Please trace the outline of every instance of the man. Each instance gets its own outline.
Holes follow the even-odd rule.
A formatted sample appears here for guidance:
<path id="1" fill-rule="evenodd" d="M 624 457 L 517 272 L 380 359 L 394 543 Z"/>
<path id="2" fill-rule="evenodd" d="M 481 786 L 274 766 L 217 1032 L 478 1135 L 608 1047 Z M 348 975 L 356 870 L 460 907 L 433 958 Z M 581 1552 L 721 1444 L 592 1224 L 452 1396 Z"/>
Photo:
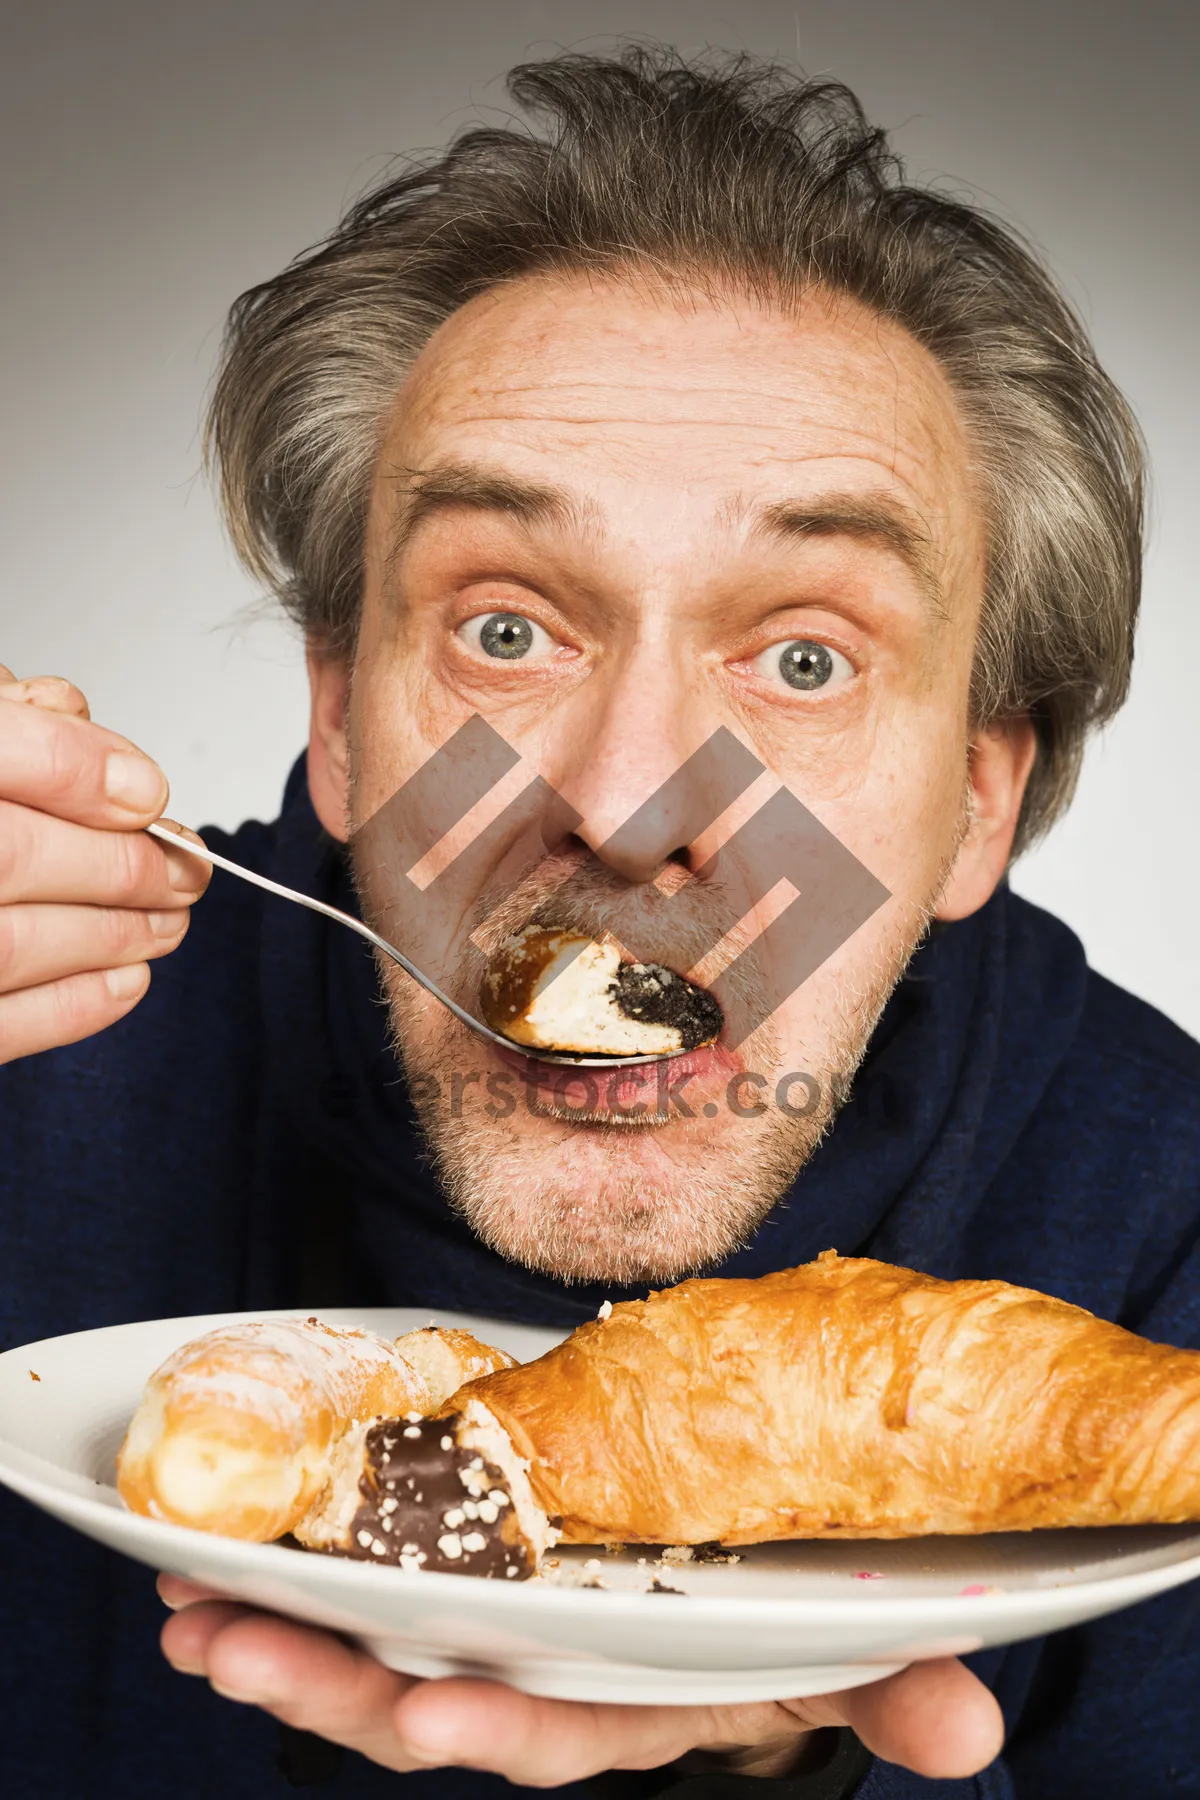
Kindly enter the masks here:
<path id="1" fill-rule="evenodd" d="M 767 946 L 741 999 L 746 1029 L 647 1085 L 632 1072 L 589 1088 L 485 1045 L 391 964 L 376 970 L 351 935 L 219 876 L 181 943 L 206 871 L 138 832 L 167 804 L 164 778 L 62 682 L 8 680 L 0 692 L 1 990 L 9 1341 L 137 1316 L 315 1304 L 421 1303 L 569 1326 L 608 1299 L 691 1271 L 762 1274 L 836 1244 L 933 1271 L 1025 1281 L 1177 1344 L 1197 1338 L 1198 1050 L 1166 1021 L 1088 971 L 1072 934 L 1006 890 L 1007 863 L 1068 802 L 1086 731 L 1124 698 L 1137 602 L 1141 506 L 1138 434 L 1067 306 L 1019 243 L 978 212 L 909 186 L 845 89 L 637 51 L 614 60 L 565 57 L 517 71 L 512 89 L 546 129 L 478 132 L 364 200 L 327 242 L 235 306 L 210 428 L 234 540 L 308 634 L 312 729 L 277 822 L 208 841 L 281 882 L 354 906 L 469 1005 L 482 951 L 531 919 L 601 930 L 674 966 L 719 949 Z M 1048 1641 L 921 1667 L 843 1697 L 720 1709 L 587 1708 L 532 1700 L 487 1683 L 409 1683 L 336 1640 L 163 1579 L 169 1661 L 208 1682 L 177 1683 L 152 1659 L 153 1605 L 144 1576 L 6 1500 L 11 1562 L 7 1742 L 21 1793 L 269 1795 L 272 1716 L 284 1724 L 283 1771 L 339 1794 L 485 1795 L 515 1784 L 565 1792 L 908 1796 L 1167 1793 L 1200 1785 L 1193 1696 L 1200 1658 L 1191 1590 Z M 769 804 L 868 874 L 874 898 L 793 988 L 777 881 L 756 880 L 755 857 L 787 858 L 789 830 L 748 831 Z"/>

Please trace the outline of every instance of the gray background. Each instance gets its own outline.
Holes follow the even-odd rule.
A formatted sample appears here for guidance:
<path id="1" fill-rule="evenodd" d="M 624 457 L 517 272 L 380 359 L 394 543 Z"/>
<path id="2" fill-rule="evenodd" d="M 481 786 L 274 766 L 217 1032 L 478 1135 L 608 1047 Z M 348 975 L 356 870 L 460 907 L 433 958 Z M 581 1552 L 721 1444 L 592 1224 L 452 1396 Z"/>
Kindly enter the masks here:
<path id="1" fill-rule="evenodd" d="M 173 783 L 173 814 L 192 824 L 274 816 L 285 772 L 306 734 L 305 684 L 299 647 L 276 620 L 254 616 L 254 593 L 228 552 L 199 469 L 197 426 L 225 308 L 236 293 L 317 239 L 395 152 L 438 144 L 478 106 L 503 112 L 502 72 L 516 60 L 631 33 L 781 56 L 848 80 L 907 157 L 910 171 L 985 200 L 1032 234 L 1082 307 L 1109 366 L 1137 406 L 1156 471 L 1155 519 L 1133 701 L 1092 752 L 1075 809 L 1046 844 L 1019 866 L 1013 884 L 1072 923 L 1097 966 L 1200 1033 L 1200 959 L 1196 946 L 1200 626 L 1192 550 L 1197 502 L 1197 24 L 1184 5 L 954 0 L 743 0 L 712 8 L 683 0 L 414 3 L 410 0 L 215 0 L 195 4 L 14 5 L 0 31 L 0 146 L 3 577 L 0 658 L 24 673 L 67 673 L 88 691 L 96 716 L 133 737 L 162 762 Z"/>

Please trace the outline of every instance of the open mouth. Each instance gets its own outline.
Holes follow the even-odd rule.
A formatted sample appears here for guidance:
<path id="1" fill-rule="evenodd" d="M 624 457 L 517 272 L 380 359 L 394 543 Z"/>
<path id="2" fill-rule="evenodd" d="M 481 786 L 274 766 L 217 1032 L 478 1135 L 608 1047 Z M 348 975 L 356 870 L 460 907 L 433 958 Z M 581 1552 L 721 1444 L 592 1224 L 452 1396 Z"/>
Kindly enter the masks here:
<path id="1" fill-rule="evenodd" d="M 722 1009 L 712 995 L 663 965 L 623 961 L 617 944 L 567 930 L 531 926 L 506 941 L 491 958 L 482 983 L 481 1002 L 486 1024 L 518 1046 L 565 1053 L 621 1056 L 667 1054 L 699 1048 L 715 1042 L 723 1023 Z"/>

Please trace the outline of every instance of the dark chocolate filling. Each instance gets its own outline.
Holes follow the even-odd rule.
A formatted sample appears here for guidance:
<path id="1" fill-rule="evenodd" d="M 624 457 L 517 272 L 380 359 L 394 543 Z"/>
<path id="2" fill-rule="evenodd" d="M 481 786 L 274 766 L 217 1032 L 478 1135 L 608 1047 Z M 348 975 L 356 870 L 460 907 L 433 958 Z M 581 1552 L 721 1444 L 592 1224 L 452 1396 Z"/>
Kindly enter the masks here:
<path id="1" fill-rule="evenodd" d="M 729 1549 L 716 1540 L 703 1542 L 692 1547 L 692 1556 L 690 1560 L 694 1563 L 727 1564 L 735 1560 L 740 1560 L 738 1553 Z"/>
<path id="2" fill-rule="evenodd" d="M 337 1552 L 359 1560 L 504 1579 L 525 1579 L 535 1573 L 518 1526 L 507 1483 L 500 1470 L 457 1442 L 461 1414 L 436 1419 L 383 1419 L 366 1433 L 364 1467 L 358 1486 L 363 1499 L 350 1527 L 349 1542 Z"/>
<path id="3" fill-rule="evenodd" d="M 644 1023 L 675 1028 L 679 1031 L 683 1049 L 688 1050 L 713 1041 L 719 1034 L 723 1021 L 722 1009 L 712 995 L 661 965 L 636 963 L 622 965 L 609 990 L 619 1008 L 626 1016 Z"/>

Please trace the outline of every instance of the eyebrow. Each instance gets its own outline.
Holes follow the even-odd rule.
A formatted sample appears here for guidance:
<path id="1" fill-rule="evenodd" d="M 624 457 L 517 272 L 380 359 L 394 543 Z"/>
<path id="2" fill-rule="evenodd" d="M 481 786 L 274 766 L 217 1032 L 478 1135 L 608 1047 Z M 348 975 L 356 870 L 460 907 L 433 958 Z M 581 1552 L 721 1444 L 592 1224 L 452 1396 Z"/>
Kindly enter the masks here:
<path id="1" fill-rule="evenodd" d="M 431 517 L 460 508 L 503 514 L 525 527 L 548 526 L 559 529 L 594 529 L 600 518 L 595 504 L 560 487 L 534 481 L 482 463 L 447 460 L 425 469 L 405 470 L 398 480 L 403 486 L 386 563 L 389 573 L 420 525 Z M 945 620 L 947 613 L 928 531 L 914 510 L 884 493 L 829 492 L 802 499 L 771 502 L 748 511 L 739 500 L 722 509 L 726 518 L 748 517 L 751 532 L 785 541 L 844 536 L 880 547 L 901 558 L 913 575 L 934 616 Z"/>
<path id="2" fill-rule="evenodd" d="M 948 616 L 928 530 L 915 511 L 886 494 L 825 493 L 808 499 L 774 502 L 755 509 L 750 518 L 752 532 L 786 540 L 844 536 L 870 544 L 892 553 L 907 565 L 932 612 L 942 620 Z"/>
<path id="3" fill-rule="evenodd" d="M 599 514 L 593 504 L 579 499 L 564 489 L 522 478 L 483 464 L 446 461 L 423 470 L 406 470 L 386 564 L 391 569 L 420 525 L 429 518 L 459 508 L 503 514 L 521 525 L 584 529 L 595 525 Z"/>

